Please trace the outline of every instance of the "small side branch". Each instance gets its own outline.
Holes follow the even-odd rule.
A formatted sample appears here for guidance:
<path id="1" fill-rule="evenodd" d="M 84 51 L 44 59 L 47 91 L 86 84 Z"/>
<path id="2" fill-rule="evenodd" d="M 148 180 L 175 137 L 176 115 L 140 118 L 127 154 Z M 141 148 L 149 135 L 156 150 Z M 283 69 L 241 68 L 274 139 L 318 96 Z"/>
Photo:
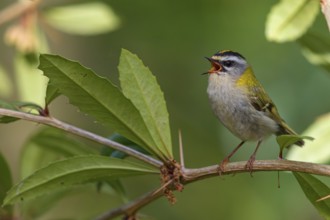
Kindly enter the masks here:
<path id="1" fill-rule="evenodd" d="M 108 139 L 100 136 L 93 133 L 79 128 L 61 121 L 55 118 L 51 117 L 47 117 L 35 115 L 23 112 L 0 108 L 0 115 L 13 117 L 22 119 L 39 123 L 58 128 L 65 131 L 96 142 L 120 151 L 154 166 L 158 168 L 162 165 L 162 162 L 154 158 L 139 152 L 133 149 Z"/>
<path id="2" fill-rule="evenodd" d="M 157 189 L 155 190 L 145 194 L 129 203 L 116 209 L 111 210 L 103 214 L 95 219 L 96 220 L 105 220 L 112 219 L 119 216 L 123 215 L 127 217 L 130 217 L 135 215 L 137 211 L 151 202 L 159 198 L 163 195 L 163 190 Z"/>

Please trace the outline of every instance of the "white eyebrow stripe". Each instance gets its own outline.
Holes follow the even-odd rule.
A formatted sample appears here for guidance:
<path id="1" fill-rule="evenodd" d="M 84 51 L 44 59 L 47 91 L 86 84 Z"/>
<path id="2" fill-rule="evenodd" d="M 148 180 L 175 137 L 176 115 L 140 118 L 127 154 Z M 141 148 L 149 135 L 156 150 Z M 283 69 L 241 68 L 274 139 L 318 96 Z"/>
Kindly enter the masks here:
<path id="1" fill-rule="evenodd" d="M 225 61 L 229 60 L 234 61 L 238 63 L 242 64 L 246 63 L 246 61 L 239 57 L 233 56 L 223 56 L 221 60 L 224 61 Z"/>

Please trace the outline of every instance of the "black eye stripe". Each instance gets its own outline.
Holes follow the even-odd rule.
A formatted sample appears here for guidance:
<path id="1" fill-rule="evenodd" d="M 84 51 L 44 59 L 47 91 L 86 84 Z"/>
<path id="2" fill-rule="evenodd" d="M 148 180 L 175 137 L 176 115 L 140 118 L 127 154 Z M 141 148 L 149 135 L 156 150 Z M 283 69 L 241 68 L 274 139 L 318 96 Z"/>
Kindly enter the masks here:
<path id="1" fill-rule="evenodd" d="M 222 63 L 223 66 L 230 67 L 234 65 L 234 61 L 228 60 L 224 61 Z"/>

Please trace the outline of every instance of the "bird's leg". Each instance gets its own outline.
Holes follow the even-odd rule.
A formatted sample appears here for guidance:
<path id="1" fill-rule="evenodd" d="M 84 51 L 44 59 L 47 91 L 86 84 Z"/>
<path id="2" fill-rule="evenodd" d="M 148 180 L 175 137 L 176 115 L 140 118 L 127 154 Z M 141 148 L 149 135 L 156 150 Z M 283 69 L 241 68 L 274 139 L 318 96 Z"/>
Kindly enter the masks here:
<path id="1" fill-rule="evenodd" d="M 241 141 L 243 142 L 240 142 L 238 146 L 227 156 L 223 159 L 219 165 L 218 169 L 219 175 L 223 174 L 221 173 L 224 172 L 225 168 L 224 170 L 226 164 L 230 161 L 229 160 L 236 152 L 245 142 L 246 141 Z"/>
<path id="2" fill-rule="evenodd" d="M 253 163 L 254 163 L 256 156 L 257 151 L 261 143 L 261 141 L 258 141 L 257 145 L 253 153 L 250 157 L 245 166 L 246 169 L 250 170 L 250 175 L 252 176 Z"/>

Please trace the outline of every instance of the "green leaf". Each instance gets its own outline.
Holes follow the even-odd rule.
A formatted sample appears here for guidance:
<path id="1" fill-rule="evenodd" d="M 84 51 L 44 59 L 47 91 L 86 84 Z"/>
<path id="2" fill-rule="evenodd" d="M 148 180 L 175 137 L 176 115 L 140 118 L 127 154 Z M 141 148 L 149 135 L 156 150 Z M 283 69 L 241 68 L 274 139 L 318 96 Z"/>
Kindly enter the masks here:
<path id="1" fill-rule="evenodd" d="M 120 22 L 117 16 L 109 6 L 101 2 L 93 2 L 91 3 L 86 3 L 67 6 L 55 7 L 49 10 L 45 13 L 45 17 L 48 23 L 60 30 L 71 34 L 88 35 L 93 35 L 107 32 L 115 30 L 119 27 Z"/>
<path id="2" fill-rule="evenodd" d="M 136 145 L 136 143 L 135 143 L 123 136 L 117 133 L 112 134 L 109 138 L 109 139 L 118 143 L 121 143 L 122 145 L 129 146 Z"/>
<path id="3" fill-rule="evenodd" d="M 125 96 L 130 99 L 140 112 L 147 127 L 155 143 L 158 148 L 166 158 L 173 158 L 172 151 L 171 136 L 169 122 L 169 117 L 163 93 L 155 78 L 150 71 L 135 54 L 130 53 L 129 51 L 123 49 L 121 54 L 119 66 L 118 68 L 120 77 L 121 87 Z"/>
<path id="4" fill-rule="evenodd" d="M 112 192 L 112 194 L 115 193 L 123 202 L 127 203 L 129 200 L 126 194 L 126 191 L 123 185 L 119 179 L 115 179 L 117 180 L 105 180 L 101 182 L 98 182 L 97 185 L 98 192 Z"/>
<path id="5" fill-rule="evenodd" d="M 126 191 L 120 180 L 116 179 L 118 180 L 107 181 L 106 183 L 109 184 L 110 187 L 114 190 L 117 195 L 119 195 L 122 200 L 127 203 L 129 201 L 126 194 Z"/>
<path id="6" fill-rule="evenodd" d="M 34 103 L 28 102 L 13 102 L 13 105 L 17 106 L 19 109 L 24 108 L 29 109 L 29 111 L 34 110 L 38 111 L 38 112 L 43 110 L 43 108 L 39 105 Z"/>
<path id="7" fill-rule="evenodd" d="M 4 157 L 0 154 L 0 197 L 0 202 L 4 201 L 5 196 L 6 198 L 6 193 L 12 186 L 12 179 L 10 169 Z M 1 208 L 0 206 L 0 219 L 2 219 L 2 217 L 5 219 L 9 218 L 12 212 L 12 207 Z"/>
<path id="8" fill-rule="evenodd" d="M 0 174 L 1 172 L 0 179 L 0 201 L 4 201 L 3 200 L 5 197 L 7 190 L 9 190 L 12 186 L 12 181 L 10 169 L 5 159 L 1 153 L 0 156 Z"/>
<path id="9" fill-rule="evenodd" d="M 51 192 L 45 196 L 38 197 L 37 199 L 33 199 L 28 201 L 25 201 L 23 206 L 20 207 L 20 211 L 22 214 L 21 219 L 42 219 L 41 216 L 48 212 L 62 199 L 71 195 L 75 193 L 75 189 L 69 188 L 65 189 L 59 190 L 55 190 Z"/>
<path id="10" fill-rule="evenodd" d="M 13 110 L 17 110 L 18 112 L 18 107 L 13 104 L 5 102 L 5 101 L 0 100 L 0 107 L 3 108 Z M 13 122 L 18 120 L 20 119 L 12 117 L 6 116 L 0 116 L 0 123 L 8 123 Z"/>
<path id="11" fill-rule="evenodd" d="M 330 189 L 326 185 L 316 178 L 309 174 L 293 172 L 294 175 L 300 185 L 306 196 L 309 200 L 324 218 L 329 219 L 330 219 L 330 200 L 326 200 L 318 201 L 317 200 L 325 196 L 330 194 Z"/>
<path id="12" fill-rule="evenodd" d="M 330 162 L 330 150 L 329 152 L 330 146 L 330 112 L 318 118 L 314 123 L 313 123 L 304 131 L 303 135 L 313 136 L 316 139 L 312 142 L 307 142 L 303 148 L 304 149 L 293 148 L 289 151 L 287 155 L 287 159 L 299 161 L 302 161 L 316 163 L 326 163 Z"/>
<path id="13" fill-rule="evenodd" d="M 13 90 L 13 84 L 9 77 L 7 76 L 9 76 L 1 66 L 0 67 L 0 91 L 1 97 L 6 97 L 12 94 Z"/>
<path id="14" fill-rule="evenodd" d="M 36 170 L 54 161 L 61 159 L 78 155 L 96 154 L 98 152 L 90 148 L 84 144 L 74 139 L 69 136 L 64 132 L 54 128 L 46 127 L 40 130 L 29 139 L 24 144 L 21 156 L 21 175 L 23 178 L 29 175 Z"/>
<path id="15" fill-rule="evenodd" d="M 309 0 L 281 0 L 280 2 L 273 6 L 268 16 L 266 23 L 266 37 L 269 41 L 282 42 L 291 41 L 295 40 L 304 34 L 314 21 L 319 12 L 319 1 Z"/>
<path id="16" fill-rule="evenodd" d="M 112 135 L 111 135 L 109 139 L 116 142 L 129 147 L 138 151 L 144 154 L 150 154 L 140 146 L 130 140 L 119 134 L 115 133 Z M 122 159 L 126 158 L 128 155 L 123 152 L 109 148 L 108 146 L 104 146 L 101 150 L 101 155 L 105 156 L 109 156 Z"/>
<path id="17" fill-rule="evenodd" d="M 281 135 L 276 137 L 277 142 L 279 145 L 281 150 L 284 150 L 282 149 L 287 148 L 294 144 L 298 141 L 306 139 L 307 140 L 313 141 L 314 139 L 314 138 L 309 136 L 291 135 Z"/>
<path id="18" fill-rule="evenodd" d="M 323 68 L 327 71 L 330 72 L 330 40 L 328 35 L 323 35 L 315 33 L 309 32 L 308 32 L 298 40 L 298 41 L 301 46 L 303 55 L 305 56 L 308 61 L 314 65 L 315 65 L 319 66 Z"/>
<path id="19" fill-rule="evenodd" d="M 28 112 L 35 111 L 38 113 L 42 112 L 43 111 L 42 107 L 36 104 L 28 102 L 18 102 L 8 103 L 4 101 L 0 100 L 0 107 L 3 108 L 17 111 L 21 111 Z M 0 116 L 0 123 L 8 123 L 13 122 L 19 120 L 19 118 L 17 118 L 6 116 Z"/>
<path id="20" fill-rule="evenodd" d="M 46 105 L 48 105 L 55 99 L 60 95 L 59 89 L 51 85 L 48 85 L 47 88 L 46 93 L 46 97 L 45 101 Z"/>
<path id="21" fill-rule="evenodd" d="M 51 164 L 37 171 L 30 176 L 24 179 L 19 183 L 10 189 L 4 201 L 4 204 L 12 204 L 18 201 L 22 201 L 34 198 L 38 196 L 44 195 L 53 190 L 66 188 L 78 184 L 97 181 L 104 179 L 109 180 L 110 178 L 115 179 L 122 177 L 137 175 L 158 173 L 158 170 L 143 163 L 129 161 L 113 158 L 109 158 L 102 156 L 91 155 L 87 156 L 79 156 L 66 159 Z"/>
<path id="22" fill-rule="evenodd" d="M 126 98 L 119 89 L 108 80 L 98 76 L 91 70 L 84 67 L 78 63 L 63 58 L 59 56 L 51 55 L 41 55 L 39 68 L 44 71 L 45 75 L 50 78 L 50 84 L 55 87 L 58 88 L 60 93 L 68 97 L 71 103 L 79 108 L 81 111 L 94 116 L 99 122 L 106 126 L 111 128 L 144 148 L 148 151 L 162 159 L 162 153 L 155 147 L 155 143 L 152 139 L 140 114 L 131 101 Z"/>
<path id="23" fill-rule="evenodd" d="M 30 57 L 20 54 L 15 57 L 15 66 L 16 80 L 18 85 L 19 91 L 20 100 L 26 102 L 30 102 L 35 103 L 40 106 L 45 106 L 45 100 L 46 90 L 48 79 L 42 75 L 42 72 L 36 68 L 38 63 L 30 59 Z"/>
<path id="24" fill-rule="evenodd" d="M 31 174 L 36 170 L 54 161 L 78 155 L 97 154 L 97 151 L 74 139 L 61 130 L 49 127 L 45 127 L 32 136 L 24 145 L 21 157 L 21 177 L 23 178 Z M 56 190 L 47 196 L 32 200 L 24 204 L 24 210 L 23 212 L 28 219 L 36 219 L 46 212 L 60 200 L 72 193 L 72 189 L 64 189 L 62 190 Z M 120 188 L 120 184 L 119 180 L 112 180 L 110 185 L 114 187 L 114 190 L 122 199 L 124 194 L 124 189 Z"/>

